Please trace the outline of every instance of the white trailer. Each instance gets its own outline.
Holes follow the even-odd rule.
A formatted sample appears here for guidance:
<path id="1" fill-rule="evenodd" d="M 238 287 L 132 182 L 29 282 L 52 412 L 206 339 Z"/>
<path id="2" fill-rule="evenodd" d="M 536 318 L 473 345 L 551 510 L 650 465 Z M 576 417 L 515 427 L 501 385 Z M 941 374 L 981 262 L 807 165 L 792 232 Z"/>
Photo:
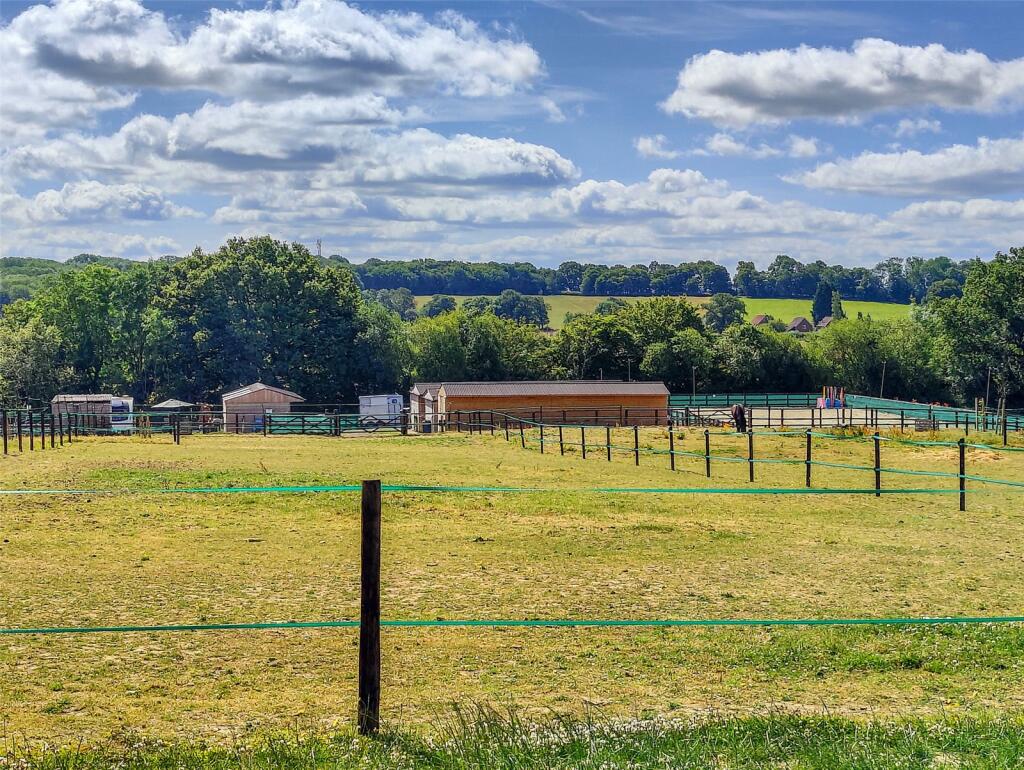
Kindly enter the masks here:
<path id="1" fill-rule="evenodd" d="M 400 424 L 404 404 L 403 397 L 399 394 L 384 394 L 380 395 L 359 396 L 359 424 L 364 425 L 370 425 L 379 426 Z"/>

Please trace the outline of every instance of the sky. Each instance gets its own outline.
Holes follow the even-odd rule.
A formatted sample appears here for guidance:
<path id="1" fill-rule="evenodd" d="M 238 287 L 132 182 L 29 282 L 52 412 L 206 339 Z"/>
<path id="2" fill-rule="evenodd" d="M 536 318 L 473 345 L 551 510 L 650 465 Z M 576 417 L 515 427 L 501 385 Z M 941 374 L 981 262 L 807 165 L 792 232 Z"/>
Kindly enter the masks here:
<path id="1" fill-rule="evenodd" d="M 0 17 L 0 254 L 64 259 L 82 252 L 141 259 L 217 248 L 230 237 L 266 234 L 359 261 L 370 257 L 521 261 L 553 267 L 566 260 L 615 264 L 712 260 L 731 267 L 740 259 L 765 265 L 777 254 L 849 265 L 869 265 L 890 257 L 984 257 L 1024 242 L 1024 11 L 1022 3 L 797 3 L 435 2 L 346 4 L 337 0 L 262 2 L 139 2 L 135 0 L 60 0 L 47 4 L 3 0 Z"/>

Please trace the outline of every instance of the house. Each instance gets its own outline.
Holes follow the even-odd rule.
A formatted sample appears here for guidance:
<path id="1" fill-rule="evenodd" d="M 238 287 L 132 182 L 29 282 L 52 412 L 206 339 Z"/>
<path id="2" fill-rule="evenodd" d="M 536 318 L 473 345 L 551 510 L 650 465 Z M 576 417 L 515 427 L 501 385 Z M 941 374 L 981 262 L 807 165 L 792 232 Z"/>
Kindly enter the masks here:
<path id="1" fill-rule="evenodd" d="M 437 391 L 441 383 L 437 382 L 420 382 L 414 384 L 410 391 L 409 403 L 410 407 L 410 417 L 414 430 L 420 431 L 425 421 L 433 422 L 433 417 Z"/>
<path id="2" fill-rule="evenodd" d="M 833 316 L 829 315 L 821 318 L 815 325 L 816 330 L 820 330 L 824 329 L 830 325 L 834 321 Z"/>
<path id="3" fill-rule="evenodd" d="M 757 314 L 751 318 L 750 322 L 752 326 L 757 327 L 769 325 L 773 319 L 771 315 L 765 314 Z"/>
<path id="4" fill-rule="evenodd" d="M 486 420 L 491 419 L 493 413 L 543 422 L 570 424 L 661 424 L 667 421 L 669 391 L 662 382 L 627 382 L 612 380 L 551 381 L 442 382 L 437 389 L 437 412 L 450 420 L 458 420 L 465 413 L 487 412 Z"/>
<path id="5" fill-rule="evenodd" d="M 802 316 L 798 316 L 793 319 L 786 329 L 787 332 L 804 333 L 809 333 L 814 331 L 815 327 L 809 320 Z"/>
<path id="6" fill-rule="evenodd" d="M 291 413 L 293 404 L 306 401 L 300 395 L 288 390 L 257 382 L 234 390 L 226 392 L 222 395 L 222 415 L 225 432 L 249 432 L 262 430 L 264 415 L 268 414 Z"/>

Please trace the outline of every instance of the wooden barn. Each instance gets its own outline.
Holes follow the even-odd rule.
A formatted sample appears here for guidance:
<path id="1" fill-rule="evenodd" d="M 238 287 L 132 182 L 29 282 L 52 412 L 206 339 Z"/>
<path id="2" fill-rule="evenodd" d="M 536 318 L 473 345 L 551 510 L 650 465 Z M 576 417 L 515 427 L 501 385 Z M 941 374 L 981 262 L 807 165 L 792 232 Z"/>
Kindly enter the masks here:
<path id="1" fill-rule="evenodd" d="M 562 381 L 447 382 L 441 383 L 437 391 L 437 411 L 451 420 L 459 420 L 459 415 L 480 412 L 495 412 L 521 418 L 552 423 L 625 424 L 664 424 L 668 418 L 668 390 L 662 382 L 629 382 L 609 380 Z"/>
<path id="2" fill-rule="evenodd" d="M 225 432 L 245 432 L 262 431 L 264 417 L 267 413 L 278 414 L 291 412 L 293 404 L 306 401 L 300 395 L 288 390 L 257 382 L 222 394 L 222 415 Z"/>

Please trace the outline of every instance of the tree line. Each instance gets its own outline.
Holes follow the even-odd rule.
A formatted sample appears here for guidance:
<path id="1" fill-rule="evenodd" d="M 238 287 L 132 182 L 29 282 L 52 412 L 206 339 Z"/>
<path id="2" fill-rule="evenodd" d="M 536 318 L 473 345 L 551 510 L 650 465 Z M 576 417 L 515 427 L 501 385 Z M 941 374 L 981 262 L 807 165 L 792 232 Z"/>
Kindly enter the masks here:
<path id="1" fill-rule="evenodd" d="M 885 395 L 927 401 L 967 401 L 987 390 L 1024 403 L 1024 247 L 967 266 L 960 296 L 931 296 L 901 321 L 844 318 L 813 335 L 800 336 L 745 324 L 743 301 L 724 291 L 713 298 L 705 313 L 681 297 L 654 297 L 630 303 L 608 299 L 594 313 L 571 316 L 557 333 L 544 330 L 536 300 L 513 291 L 457 307 L 440 296 L 434 308 L 410 311 L 411 291 L 362 289 L 352 268 L 338 261 L 318 259 L 303 246 L 257 237 L 232 239 L 214 253 L 197 250 L 184 259 L 163 259 L 118 269 L 95 263 L 47 277 L 32 297 L 7 304 L 0 319 L 0 401 L 7 406 L 46 403 L 56 392 L 113 392 L 149 402 L 171 397 L 193 402 L 216 402 L 223 391 L 258 380 L 295 390 L 312 403 L 350 403 L 360 394 L 402 391 L 414 380 L 604 378 L 663 380 L 675 392 L 814 391 L 828 383 L 856 392 L 878 393 L 885 369 Z M 821 293 L 822 310 L 841 302 L 838 289 Z"/>
<path id="2" fill-rule="evenodd" d="M 869 268 L 849 268 L 817 261 L 805 264 L 785 255 L 778 255 L 765 270 L 758 270 L 752 261 L 740 261 L 732 276 L 725 267 L 708 260 L 680 264 L 602 265 L 565 261 L 556 268 L 537 267 L 529 263 L 469 262 L 430 259 L 402 260 L 371 259 L 355 265 L 337 254 L 323 259 L 327 264 L 348 266 L 361 287 L 374 291 L 405 289 L 415 295 L 496 295 L 507 289 L 527 295 L 574 293 L 593 296 L 709 296 L 720 292 L 759 298 L 811 298 L 823 282 L 845 299 L 904 303 L 959 296 L 971 265 L 978 260 L 955 261 L 946 257 L 889 259 Z M 99 263 L 124 270 L 133 264 L 128 260 L 84 254 L 63 263 L 43 259 L 5 258 L 0 261 L 0 305 L 32 296 L 45 279 L 57 273 Z M 177 257 L 163 257 L 163 261 L 175 261 Z"/>

